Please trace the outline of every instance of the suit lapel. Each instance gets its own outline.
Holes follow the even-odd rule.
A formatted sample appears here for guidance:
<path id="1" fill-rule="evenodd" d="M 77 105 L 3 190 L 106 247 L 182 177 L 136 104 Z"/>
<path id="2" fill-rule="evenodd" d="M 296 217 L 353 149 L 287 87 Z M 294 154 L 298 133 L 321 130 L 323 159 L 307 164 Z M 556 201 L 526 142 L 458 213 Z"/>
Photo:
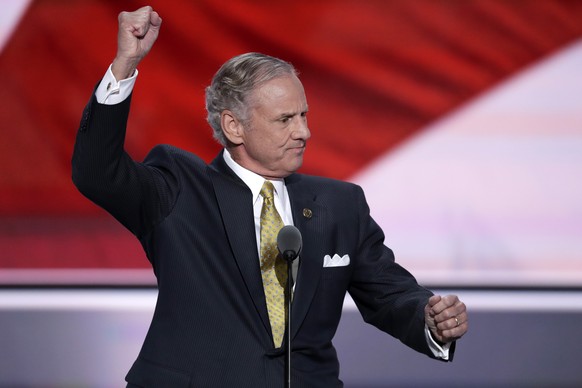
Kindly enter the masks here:
<path id="1" fill-rule="evenodd" d="M 323 248 L 326 220 L 326 209 L 317 202 L 316 196 L 308 185 L 305 185 L 301 175 L 293 174 L 285 180 L 290 199 L 295 227 L 299 229 L 302 235 L 303 245 L 300 257 L 300 262 L 293 302 L 291 323 L 292 339 L 296 335 L 308 311 L 316 291 L 322 271 L 324 254 Z"/>
<path id="2" fill-rule="evenodd" d="M 213 183 L 218 203 L 232 251 L 251 298 L 267 332 L 271 333 L 260 269 L 256 241 L 251 191 L 226 164 L 221 153 L 210 165 L 210 176 Z"/>

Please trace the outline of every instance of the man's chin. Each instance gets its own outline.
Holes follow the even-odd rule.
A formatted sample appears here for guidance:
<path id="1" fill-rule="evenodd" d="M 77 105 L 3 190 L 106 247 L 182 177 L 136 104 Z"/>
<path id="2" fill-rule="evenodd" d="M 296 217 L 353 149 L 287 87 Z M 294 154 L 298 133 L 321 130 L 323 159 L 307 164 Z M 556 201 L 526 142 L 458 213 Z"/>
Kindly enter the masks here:
<path id="1" fill-rule="evenodd" d="M 303 157 L 302 155 L 296 159 L 292 165 L 290 169 L 291 173 L 295 173 L 296 171 L 300 169 L 303 163 Z"/>

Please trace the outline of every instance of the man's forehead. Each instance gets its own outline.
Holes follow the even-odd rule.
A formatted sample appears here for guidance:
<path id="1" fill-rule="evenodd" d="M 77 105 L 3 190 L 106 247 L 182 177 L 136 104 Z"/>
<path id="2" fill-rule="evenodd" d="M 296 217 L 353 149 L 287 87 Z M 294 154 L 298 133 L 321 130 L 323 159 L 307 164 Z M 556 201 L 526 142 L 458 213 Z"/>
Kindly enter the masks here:
<path id="1" fill-rule="evenodd" d="M 288 105 L 293 106 L 293 109 L 297 109 L 298 103 L 307 106 L 306 98 L 303 87 L 299 79 L 293 75 L 283 76 L 269 80 L 257 87 L 250 95 L 256 104 L 268 106 L 274 108 L 280 106 L 281 109 L 290 109 L 283 106 Z"/>

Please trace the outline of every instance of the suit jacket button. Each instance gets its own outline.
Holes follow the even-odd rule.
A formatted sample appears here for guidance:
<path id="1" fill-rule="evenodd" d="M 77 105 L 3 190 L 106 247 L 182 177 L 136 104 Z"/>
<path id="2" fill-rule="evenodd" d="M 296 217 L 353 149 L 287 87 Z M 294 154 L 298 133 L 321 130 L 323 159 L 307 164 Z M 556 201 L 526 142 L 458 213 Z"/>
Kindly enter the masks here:
<path id="1" fill-rule="evenodd" d="M 312 218 L 312 210 L 307 208 L 304 208 L 303 211 L 303 216 L 308 219 Z"/>

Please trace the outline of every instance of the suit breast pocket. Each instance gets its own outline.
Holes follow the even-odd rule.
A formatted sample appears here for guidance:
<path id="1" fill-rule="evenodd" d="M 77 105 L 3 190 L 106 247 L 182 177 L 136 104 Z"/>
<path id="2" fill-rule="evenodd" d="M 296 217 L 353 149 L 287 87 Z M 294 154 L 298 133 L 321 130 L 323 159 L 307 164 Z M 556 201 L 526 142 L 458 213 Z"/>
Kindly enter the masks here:
<path id="1" fill-rule="evenodd" d="M 351 266 L 345 266 L 341 267 L 337 267 L 323 268 L 320 280 L 319 289 L 323 294 L 322 297 L 329 300 L 335 300 L 340 297 L 343 302 L 343 297 L 344 297 L 350 282 L 352 271 Z"/>
<path id="2" fill-rule="evenodd" d="M 351 269 L 348 265 L 344 267 L 337 267 L 323 268 L 315 297 L 314 297 L 310 314 L 309 323 L 314 325 L 314 327 L 330 329 L 334 333 L 340 319 L 343 307 L 344 300 L 351 276 Z"/>

